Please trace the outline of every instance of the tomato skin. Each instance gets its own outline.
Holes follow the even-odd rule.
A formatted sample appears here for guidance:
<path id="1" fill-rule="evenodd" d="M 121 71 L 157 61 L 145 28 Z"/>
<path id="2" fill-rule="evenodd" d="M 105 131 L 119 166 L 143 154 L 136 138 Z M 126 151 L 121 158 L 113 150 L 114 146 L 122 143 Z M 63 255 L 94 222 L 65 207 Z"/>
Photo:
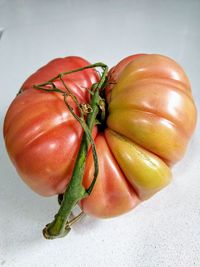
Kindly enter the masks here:
<path id="1" fill-rule="evenodd" d="M 159 55 L 151 55 L 139 54 L 130 56 L 124 59 L 111 69 L 108 75 L 108 85 L 105 90 L 109 113 L 107 120 L 107 129 L 102 133 L 98 132 L 97 126 L 93 130 L 93 136 L 98 156 L 99 166 L 99 172 L 97 180 L 91 195 L 81 201 L 80 205 L 86 214 L 102 218 L 114 217 L 127 212 L 134 208 L 142 201 L 149 198 L 168 184 L 171 180 L 171 171 L 169 166 L 175 163 L 182 158 L 195 127 L 196 121 L 196 109 L 192 97 L 189 80 L 179 65 L 169 58 Z M 7 149 L 11 159 L 21 177 L 34 191 L 44 196 L 48 196 L 63 193 L 71 177 L 83 132 L 79 124 L 68 110 L 61 95 L 57 93 L 49 93 L 33 89 L 33 85 L 45 82 L 56 76 L 57 74 L 89 65 L 88 61 L 78 57 L 69 57 L 61 59 L 56 59 L 41 68 L 27 79 L 21 89 L 21 93 L 15 98 L 6 115 L 4 125 L 4 136 Z M 87 89 L 91 88 L 92 84 L 99 80 L 98 73 L 90 68 L 81 72 L 71 74 L 63 77 L 67 86 L 77 98 L 80 103 L 87 103 L 91 100 Z M 82 184 L 87 188 L 93 179 L 94 165 L 91 150 L 89 150 Z M 69 102 L 77 115 L 78 109 L 70 98 Z M 60 89 L 66 90 L 58 79 L 55 83 Z"/>
<path id="2" fill-rule="evenodd" d="M 22 86 L 21 93 L 13 101 L 6 115 L 4 125 L 4 137 L 8 153 L 19 174 L 28 185 L 35 191 L 41 195 L 46 196 L 54 195 L 64 191 L 70 179 L 80 144 L 82 133 L 82 128 L 67 109 L 62 96 L 57 93 L 49 93 L 34 89 L 32 85 L 41 83 L 46 81 L 62 72 L 89 65 L 89 62 L 79 57 L 68 57 L 61 59 L 55 59 L 29 77 Z M 64 78 L 67 85 L 76 96 L 80 102 L 88 102 L 89 98 L 89 94 L 85 87 L 90 88 L 94 82 L 98 82 L 98 75 L 94 70 L 88 69 L 83 72 L 70 74 Z M 72 106 L 78 115 L 78 112 L 70 97 L 69 102 Z M 96 136 L 97 130 L 95 127 L 92 135 Z M 58 80 L 57 85 L 62 86 Z"/>

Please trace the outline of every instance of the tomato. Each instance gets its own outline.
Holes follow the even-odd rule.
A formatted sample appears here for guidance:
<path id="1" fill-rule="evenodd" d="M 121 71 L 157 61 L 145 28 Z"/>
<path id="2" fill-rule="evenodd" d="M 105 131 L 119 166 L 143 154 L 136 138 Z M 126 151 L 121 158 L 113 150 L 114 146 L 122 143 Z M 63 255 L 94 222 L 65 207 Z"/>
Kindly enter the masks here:
<path id="1" fill-rule="evenodd" d="M 103 218 L 116 216 L 129 211 L 167 185 L 171 180 L 171 166 L 183 157 L 196 124 L 196 110 L 187 76 L 179 65 L 171 59 L 160 55 L 148 55 L 140 54 L 125 58 L 109 71 L 108 84 L 105 90 L 108 107 L 108 115 L 106 123 L 107 128 L 103 131 L 95 127 L 93 131 L 93 136 L 97 152 L 99 165 L 99 172 L 97 180 L 91 195 L 81 201 L 80 205 L 85 212 L 90 215 Z M 6 146 L 11 159 L 20 175 L 29 186 L 37 193 L 46 196 L 63 193 L 70 179 L 83 132 L 81 127 L 68 110 L 61 95 L 57 93 L 39 91 L 33 88 L 34 84 L 43 83 L 62 72 L 78 68 L 90 64 L 85 60 L 78 57 L 68 57 L 63 59 L 55 59 L 28 78 L 22 86 L 21 93 L 15 98 L 6 115 L 4 126 L 4 134 Z M 98 81 L 99 77 L 96 71 L 90 68 L 80 72 L 74 73 L 64 77 L 66 84 L 81 103 L 88 103 L 90 99 L 88 91 L 94 83 Z M 92 151 L 89 150 L 82 184 L 87 188 L 92 181 L 94 171 Z M 78 111 L 72 100 L 69 100 L 75 111 L 78 115 Z M 58 79 L 56 86 L 65 90 L 63 86 Z"/>

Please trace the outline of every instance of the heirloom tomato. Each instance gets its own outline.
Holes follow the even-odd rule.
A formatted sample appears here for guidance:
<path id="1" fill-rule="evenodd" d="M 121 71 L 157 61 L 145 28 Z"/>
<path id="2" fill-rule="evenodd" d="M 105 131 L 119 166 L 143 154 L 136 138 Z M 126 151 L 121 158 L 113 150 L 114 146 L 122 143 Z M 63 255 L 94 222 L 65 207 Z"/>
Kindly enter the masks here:
<path id="1" fill-rule="evenodd" d="M 109 71 L 108 81 L 105 93 L 107 101 L 108 113 L 104 130 L 95 126 L 93 130 L 93 136 L 98 156 L 99 172 L 92 194 L 80 201 L 80 207 L 88 214 L 103 218 L 116 216 L 129 211 L 142 201 L 150 197 L 169 183 L 171 179 L 171 166 L 183 157 L 189 140 L 194 130 L 196 121 L 196 110 L 191 91 L 189 80 L 180 66 L 173 60 L 165 56 L 140 54 L 125 58 Z M 69 182 L 79 148 L 83 131 L 81 127 L 68 110 L 61 95 L 55 92 L 46 92 L 34 89 L 32 85 L 42 83 L 63 72 L 89 65 L 87 61 L 79 57 L 68 57 L 53 60 L 28 78 L 22 86 L 20 94 L 14 99 L 6 115 L 4 126 L 4 134 L 6 146 L 11 159 L 22 179 L 36 192 L 42 195 L 47 196 L 63 193 Z M 89 103 L 90 99 L 89 89 L 99 80 L 99 74 L 93 69 L 87 69 L 63 77 L 67 86 L 77 98 L 80 103 Z M 83 184 L 87 189 L 93 178 L 94 168 L 91 148 L 88 153 L 83 180 Z M 59 79 L 55 84 L 65 90 Z M 71 99 L 71 104 L 78 115 L 78 110 Z"/>

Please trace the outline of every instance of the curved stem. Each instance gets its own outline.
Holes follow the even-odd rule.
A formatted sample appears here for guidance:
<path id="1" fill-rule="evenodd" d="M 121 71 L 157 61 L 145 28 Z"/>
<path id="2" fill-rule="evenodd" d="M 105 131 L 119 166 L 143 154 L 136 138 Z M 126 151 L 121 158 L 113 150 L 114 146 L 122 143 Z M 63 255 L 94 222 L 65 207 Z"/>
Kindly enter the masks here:
<path id="1" fill-rule="evenodd" d="M 91 193 L 96 181 L 98 173 L 98 166 L 98 161 L 94 144 L 91 135 L 92 130 L 95 124 L 96 117 L 100 109 L 100 103 L 101 99 L 100 95 L 100 91 L 105 83 L 108 68 L 105 64 L 101 63 L 98 63 L 68 72 L 62 73 L 58 75 L 49 81 L 45 83 L 38 85 L 33 87 L 41 90 L 54 91 L 62 93 L 64 92 L 54 86 L 53 81 L 59 78 L 64 82 L 62 78 L 64 75 L 79 71 L 90 68 L 101 67 L 103 71 L 99 83 L 92 86 L 92 97 L 90 105 L 92 112 L 88 114 L 86 122 L 84 121 L 82 116 L 80 117 L 76 117 L 77 115 L 71 111 L 65 96 L 71 96 L 71 94 L 64 94 L 64 100 L 66 104 L 71 112 L 81 124 L 84 130 L 82 140 L 71 179 L 69 184 L 63 196 L 63 199 L 61 203 L 60 208 L 53 221 L 47 225 L 43 230 L 44 237 L 48 239 L 52 239 L 65 236 L 70 230 L 71 223 L 68 220 L 72 210 L 77 203 L 82 199 L 86 197 Z M 95 164 L 95 171 L 93 179 L 90 185 L 87 189 L 83 187 L 82 182 L 89 145 L 91 142 L 94 160 L 97 164 Z M 48 85 L 52 85 L 52 90 L 44 87 L 42 87 Z M 73 99 L 76 101 L 76 98 Z"/>
<path id="2" fill-rule="evenodd" d="M 47 85 L 51 83 L 52 84 L 55 80 L 60 78 L 61 76 L 61 78 L 65 75 L 71 74 L 76 72 L 83 71 L 83 70 L 92 68 L 101 67 L 102 69 L 106 69 L 108 70 L 107 64 L 106 66 L 104 63 L 100 62 L 86 66 L 73 70 L 66 72 L 61 73 L 56 76 L 55 77 L 51 79 L 47 82 L 37 85 L 38 86 L 43 86 Z"/>
<path id="3" fill-rule="evenodd" d="M 82 111 L 79 106 L 79 108 L 81 113 L 81 118 L 80 118 L 76 115 L 71 107 L 68 103 L 66 97 L 66 95 L 64 95 L 64 101 L 67 106 L 69 110 L 76 119 L 81 125 L 88 139 L 91 144 L 92 151 L 94 162 L 94 169 L 95 167 L 94 178 L 96 182 L 96 180 L 98 173 L 99 169 L 98 164 L 98 159 L 96 150 L 94 141 L 91 134 L 90 130 L 85 122 L 83 118 L 84 118 L 83 115 Z M 87 189 L 87 193 L 90 194 L 91 192 L 91 190 Z M 79 105 L 78 102 L 77 105 Z"/>
<path id="4" fill-rule="evenodd" d="M 89 142 L 86 133 L 84 133 L 82 141 L 73 172 L 72 177 L 66 191 L 65 191 L 61 205 L 59 211 L 56 215 L 54 221 L 46 226 L 43 231 L 44 236 L 48 239 L 51 239 L 65 236 L 69 231 L 68 226 L 66 229 L 66 223 L 69 216 L 73 208 L 82 198 L 86 197 L 86 191 L 82 184 L 82 177 L 83 177 L 86 158 Z M 91 132 L 92 127 L 93 127 L 98 110 L 97 100 L 98 96 L 98 90 L 94 97 L 92 106 L 93 106 L 93 113 L 89 114 L 87 122 L 88 127 Z"/>

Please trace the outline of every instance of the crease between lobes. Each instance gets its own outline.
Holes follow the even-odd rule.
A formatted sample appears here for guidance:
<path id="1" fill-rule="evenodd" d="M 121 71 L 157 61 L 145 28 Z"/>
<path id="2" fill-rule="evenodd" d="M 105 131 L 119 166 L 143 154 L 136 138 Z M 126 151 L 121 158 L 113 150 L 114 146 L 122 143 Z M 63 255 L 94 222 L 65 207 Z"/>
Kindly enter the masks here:
<path id="1" fill-rule="evenodd" d="M 183 155 L 185 151 L 188 141 L 185 135 L 176 127 L 169 121 L 158 117 L 153 114 L 149 113 L 140 112 L 136 110 L 117 110 L 108 116 L 107 123 L 109 128 L 128 138 L 139 145 L 145 148 L 149 151 L 159 156 L 172 164 L 179 160 Z"/>
<path id="2" fill-rule="evenodd" d="M 107 218 L 120 215 L 125 213 L 131 210 L 137 206 L 140 201 L 136 192 L 129 182 L 126 178 L 122 170 L 118 164 L 116 159 L 113 154 L 108 144 L 104 134 L 99 133 L 95 139 L 95 144 L 98 157 L 99 167 L 99 173 L 94 187 L 91 195 L 81 201 L 80 204 L 85 213 L 89 214 L 93 216 L 103 218 Z M 83 184 L 85 188 L 88 188 L 92 180 L 94 171 L 93 159 L 91 149 L 88 154 L 86 164 L 85 171 L 83 179 Z M 104 153 L 101 153 L 103 149 Z"/>
<path id="3" fill-rule="evenodd" d="M 82 133 L 81 127 L 77 124 L 76 128 L 69 127 L 63 123 L 52 129 L 50 131 L 43 134 L 25 147 L 24 146 L 23 150 L 13 156 L 18 171 L 21 175 L 25 182 L 29 184 L 32 188 L 35 191 L 42 195 L 51 195 L 55 194 L 62 193 L 71 176 L 80 144 L 80 137 Z M 48 186 L 49 190 L 49 194 L 45 194 L 46 187 Z"/>
<path id="4" fill-rule="evenodd" d="M 180 66 L 176 62 L 169 58 L 161 55 L 150 54 L 148 55 L 142 55 L 138 57 L 126 65 L 118 78 L 117 83 L 114 87 L 112 93 L 112 97 L 113 97 L 120 92 L 124 90 L 124 84 L 128 85 L 133 84 L 138 81 L 152 79 L 152 78 L 156 80 L 161 78 L 167 82 L 173 83 L 177 84 L 180 90 L 182 89 L 188 93 L 190 92 L 190 84 L 188 79 L 186 75 Z"/>
<path id="5" fill-rule="evenodd" d="M 23 116 L 20 119 L 21 123 L 22 123 L 18 130 L 17 127 L 14 132 L 12 131 L 9 135 L 9 131 L 7 134 L 5 139 L 8 147 L 12 147 L 12 149 L 15 153 L 14 152 L 13 156 L 19 154 L 21 150 L 25 149 L 25 148 L 33 143 L 38 141 L 41 137 L 49 135 L 49 134 L 57 129 L 59 132 L 59 128 L 64 126 L 67 128 L 71 128 L 72 132 L 76 132 L 77 130 L 77 136 L 80 136 L 81 128 L 78 122 L 77 122 L 70 113 L 63 117 L 63 112 L 60 116 L 58 113 L 55 117 L 55 113 L 45 121 L 46 116 L 46 112 L 45 112 L 38 115 L 37 114 L 33 116 L 31 120 L 25 121 L 22 120 Z M 23 139 L 16 140 L 18 136 L 23 136 Z M 28 132 L 27 129 L 31 129 Z"/>
<path id="6" fill-rule="evenodd" d="M 108 144 L 110 148 L 120 167 L 124 173 L 127 179 L 136 191 L 140 199 L 144 200 L 150 197 L 158 191 L 167 185 L 171 180 L 171 170 L 164 161 L 157 156 L 141 147 L 133 142 L 129 139 L 109 129 L 106 129 L 105 136 Z"/>
<path id="7" fill-rule="evenodd" d="M 145 81 L 145 83 L 141 82 L 136 82 L 130 86 L 126 86 L 120 93 L 114 96 L 109 104 L 109 114 L 113 113 L 117 110 L 123 110 L 125 109 L 134 111 L 135 110 L 142 112 L 148 112 L 154 114 L 154 115 L 169 121 L 182 131 L 187 137 L 190 137 L 193 131 L 195 126 L 196 116 L 193 118 L 191 118 L 191 114 L 195 114 L 196 110 L 192 98 L 183 91 L 177 90 L 177 88 L 169 86 L 168 84 L 163 84 L 157 83 L 157 79 L 155 83 Z"/>

